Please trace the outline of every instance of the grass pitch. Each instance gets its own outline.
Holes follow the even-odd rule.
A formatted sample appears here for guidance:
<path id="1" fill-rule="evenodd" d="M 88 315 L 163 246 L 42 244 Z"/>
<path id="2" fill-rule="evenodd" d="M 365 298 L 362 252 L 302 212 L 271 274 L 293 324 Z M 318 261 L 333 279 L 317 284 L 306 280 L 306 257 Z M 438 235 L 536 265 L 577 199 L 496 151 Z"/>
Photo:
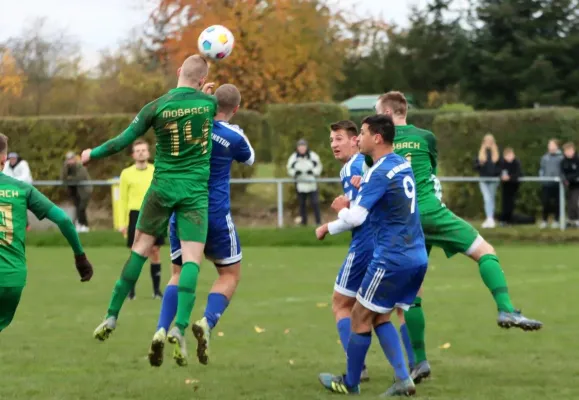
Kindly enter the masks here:
<path id="1" fill-rule="evenodd" d="M 330 305 L 333 282 L 346 251 L 343 247 L 287 248 L 244 248 L 243 278 L 238 293 L 214 332 L 209 367 L 200 366 L 193 358 L 187 368 L 178 368 L 172 361 L 168 346 L 164 365 L 160 368 L 149 367 L 146 357 L 149 343 L 155 329 L 160 302 L 151 298 L 150 278 L 146 267 L 137 288 L 137 300 L 124 304 L 117 329 L 107 342 L 101 343 L 92 338 L 92 332 L 104 316 L 113 284 L 128 255 L 123 248 L 89 248 L 87 252 L 95 267 L 94 281 L 82 285 L 78 280 L 69 249 L 62 248 L 29 248 L 29 282 L 15 320 L 0 336 L 0 398 L 8 400 L 72 400 L 105 399 L 109 400 L 214 399 L 330 399 L 336 396 L 326 392 L 317 381 L 318 372 L 341 372 L 345 370 L 345 358 L 339 344 Z M 541 332 L 504 331 L 496 327 L 494 303 L 480 279 L 476 265 L 461 255 L 448 261 L 439 250 L 433 251 L 423 304 L 427 317 L 427 348 L 433 371 L 433 378 L 418 386 L 418 397 L 425 399 L 525 399 L 579 399 L 577 351 L 578 320 L 574 312 L 579 296 L 577 291 L 579 250 L 575 247 L 499 247 L 499 255 L 506 273 L 515 304 L 531 317 L 542 320 L 546 325 Z M 362 398 L 375 398 L 391 384 L 392 372 L 375 339 L 367 359 L 372 381 L 362 387 Z M 203 264 L 194 319 L 203 313 L 209 287 L 216 274 L 211 264 Z M 169 277 L 169 264 L 163 264 L 164 281 Z M 189 334 L 190 353 L 194 354 L 192 338 Z"/>

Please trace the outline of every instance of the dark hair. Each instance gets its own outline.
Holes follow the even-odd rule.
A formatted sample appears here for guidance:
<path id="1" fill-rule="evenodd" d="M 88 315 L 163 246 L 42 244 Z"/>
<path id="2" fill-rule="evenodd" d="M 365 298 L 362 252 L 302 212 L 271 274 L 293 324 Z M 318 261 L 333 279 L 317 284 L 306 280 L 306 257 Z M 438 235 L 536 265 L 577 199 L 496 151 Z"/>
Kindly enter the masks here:
<path id="1" fill-rule="evenodd" d="M 5 135 L 1 133 L 0 134 L 0 154 L 7 152 L 8 144 L 8 137 Z"/>
<path id="2" fill-rule="evenodd" d="M 392 118 L 388 115 L 373 115 L 371 116 L 365 117 L 361 124 L 367 124 L 370 131 L 373 135 L 378 134 L 383 138 L 384 142 L 389 144 L 393 144 L 394 139 L 395 135 L 395 127 Z"/>
<path id="3" fill-rule="evenodd" d="M 349 138 L 353 137 L 358 135 L 358 129 L 356 125 L 353 121 L 349 120 L 343 120 L 331 124 L 330 127 L 331 131 L 337 131 L 342 130 L 346 131 L 347 134 Z"/>

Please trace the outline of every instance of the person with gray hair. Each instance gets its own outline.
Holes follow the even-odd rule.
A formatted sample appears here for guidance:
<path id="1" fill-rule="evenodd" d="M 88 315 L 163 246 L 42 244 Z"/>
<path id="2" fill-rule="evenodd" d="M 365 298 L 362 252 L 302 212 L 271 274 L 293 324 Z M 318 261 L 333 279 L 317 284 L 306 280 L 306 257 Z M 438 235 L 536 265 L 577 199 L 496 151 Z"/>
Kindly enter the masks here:
<path id="1" fill-rule="evenodd" d="M 321 215 L 320 211 L 318 187 L 315 179 L 320 176 L 323 168 L 320 158 L 317 153 L 309 149 L 306 139 L 302 139 L 297 142 L 296 150 L 289 158 L 287 164 L 288 175 L 296 180 L 296 190 L 298 198 L 302 225 L 307 225 L 308 214 L 306 206 L 307 199 L 310 198 L 310 203 L 314 211 L 316 224 L 321 225 Z"/>
<path id="2" fill-rule="evenodd" d="M 28 162 L 23 159 L 15 152 L 8 153 L 7 161 L 4 166 L 3 173 L 8 176 L 25 183 L 31 184 L 33 180 Z"/>

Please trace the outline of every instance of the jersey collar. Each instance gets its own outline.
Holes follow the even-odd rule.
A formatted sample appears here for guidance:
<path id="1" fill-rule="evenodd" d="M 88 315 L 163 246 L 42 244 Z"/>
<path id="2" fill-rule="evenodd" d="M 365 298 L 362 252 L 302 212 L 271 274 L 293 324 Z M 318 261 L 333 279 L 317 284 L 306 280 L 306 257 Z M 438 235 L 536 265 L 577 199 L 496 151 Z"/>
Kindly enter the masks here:
<path id="1" fill-rule="evenodd" d="M 197 92 L 198 90 L 193 88 L 187 87 L 178 87 L 170 90 L 170 93 L 181 92 Z"/>
<path id="2" fill-rule="evenodd" d="M 408 125 L 400 125 L 395 127 L 396 130 L 406 131 L 407 130 L 414 128 L 414 125 L 410 124 L 406 124 Z"/>

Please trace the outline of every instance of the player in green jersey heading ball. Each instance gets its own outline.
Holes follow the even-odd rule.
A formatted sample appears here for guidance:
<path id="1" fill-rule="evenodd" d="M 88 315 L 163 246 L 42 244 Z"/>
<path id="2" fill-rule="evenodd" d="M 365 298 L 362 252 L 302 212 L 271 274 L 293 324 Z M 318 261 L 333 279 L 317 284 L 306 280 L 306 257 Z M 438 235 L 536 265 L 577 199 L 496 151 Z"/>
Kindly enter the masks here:
<path id="1" fill-rule="evenodd" d="M 0 172 L 0 332 L 10 324 L 16 312 L 27 278 L 27 271 L 25 251 L 25 243 L 27 219 L 27 210 L 32 211 L 39 220 L 47 218 L 57 225 L 73 249 L 76 267 L 81 277 L 81 282 L 89 281 L 93 274 L 92 266 L 86 257 L 74 225 L 64 211 L 58 207 L 31 185 L 9 177 Z M 6 162 L 8 150 L 8 138 L 0 133 L 0 166 Z"/>
<path id="2" fill-rule="evenodd" d="M 211 135 L 217 104 L 215 97 L 208 94 L 214 84 L 205 84 L 209 69 L 208 63 L 201 56 L 195 55 L 186 59 L 179 71 L 178 86 L 163 96 L 146 105 L 139 113 L 129 127 L 117 137 L 94 149 L 85 150 L 82 155 L 82 163 L 112 155 L 131 145 L 133 141 L 153 128 L 156 138 L 155 170 L 152 182 L 141 208 L 131 254 L 122 271 L 120 278 L 115 285 L 105 321 L 96 328 L 94 335 L 99 340 L 106 340 L 114 329 L 121 308 L 126 298 L 138 279 L 150 248 L 154 245 L 155 238 L 166 234 L 170 217 L 175 211 L 178 223 L 178 235 L 181 240 L 183 265 L 178 287 L 178 306 L 175 326 L 167 335 L 168 340 L 175 345 L 174 358 L 181 364 L 186 364 L 185 330 L 188 325 L 195 300 L 198 275 L 206 240 L 208 219 L 208 184 L 211 149 L 212 145 Z"/>
<path id="3" fill-rule="evenodd" d="M 434 246 L 441 248 L 449 258 L 458 253 L 463 253 L 478 263 L 481 278 L 491 293 L 498 309 L 498 325 L 504 328 L 517 327 L 526 331 L 537 330 L 542 327 L 542 323 L 525 317 L 514 308 L 509 295 L 506 279 L 494 249 L 479 233 L 472 225 L 457 216 L 442 203 L 441 185 L 436 177 L 437 159 L 438 155 L 435 136 L 432 132 L 407 124 L 407 100 L 401 92 L 388 92 L 380 97 L 376 105 L 376 111 L 380 114 L 386 114 L 392 117 L 396 126 L 396 136 L 394 141 L 395 153 L 404 157 L 411 163 L 416 182 L 417 202 L 428 251 Z M 416 384 L 430 375 L 430 367 L 426 358 L 424 338 L 425 324 L 424 312 L 422 308 L 422 290 L 418 295 L 412 307 L 405 315 L 408 328 L 416 358 L 417 365 L 410 373 Z M 371 160 L 366 160 L 369 165 Z"/>

